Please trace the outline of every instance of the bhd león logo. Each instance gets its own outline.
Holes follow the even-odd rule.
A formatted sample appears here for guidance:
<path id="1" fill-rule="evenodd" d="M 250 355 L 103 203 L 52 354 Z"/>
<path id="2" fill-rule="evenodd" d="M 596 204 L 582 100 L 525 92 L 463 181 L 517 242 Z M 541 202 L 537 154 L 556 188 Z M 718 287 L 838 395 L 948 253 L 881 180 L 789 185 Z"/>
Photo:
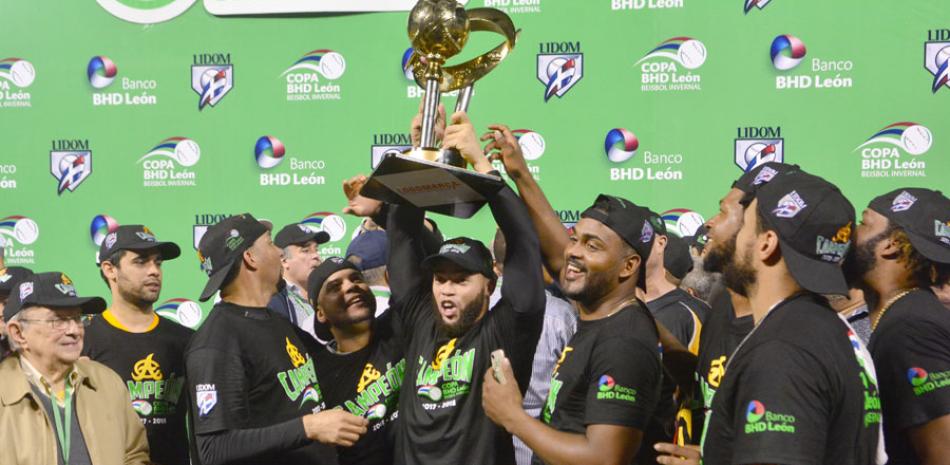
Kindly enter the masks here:
<path id="1" fill-rule="evenodd" d="M 867 178 L 896 177 L 926 177 L 926 160 L 922 158 L 930 149 L 934 142 L 934 137 L 931 131 L 925 126 L 912 122 L 898 122 L 887 126 L 878 131 L 853 150 L 861 153 L 861 176 Z"/>
<path id="2" fill-rule="evenodd" d="M 536 162 L 544 155 L 546 148 L 546 142 L 543 136 L 538 132 L 530 129 L 520 128 L 511 131 L 518 143 L 529 170 L 533 178 L 537 181 L 541 181 L 541 166 Z M 508 176 L 502 161 L 496 161 L 492 163 L 494 168 L 504 175 Z"/>
<path id="3" fill-rule="evenodd" d="M 61 195 L 66 191 L 74 192 L 92 173 L 92 153 L 88 139 L 60 139 L 52 141 L 52 149 L 50 153 L 50 172 L 57 182 L 57 194 Z"/>
<path id="4" fill-rule="evenodd" d="M 338 52 L 328 49 L 317 49 L 307 53 L 297 60 L 280 75 L 286 80 L 287 101 L 341 100 L 341 86 L 337 81 L 342 77 L 346 69 L 346 62 L 344 56 Z"/>
<path id="5" fill-rule="evenodd" d="M 785 159 L 784 154 L 784 140 L 781 126 L 761 126 L 757 127 L 737 127 L 737 136 L 735 140 L 734 163 L 746 173 L 765 163 L 774 162 L 783 163 Z"/>
<path id="6" fill-rule="evenodd" d="M 639 181 L 643 180 L 656 181 L 667 181 L 682 180 L 684 174 L 680 168 L 683 163 L 683 155 L 678 153 L 662 154 L 644 151 L 640 163 L 645 166 L 609 168 L 609 181 Z M 615 128 L 608 131 L 604 141 L 604 151 L 607 158 L 612 164 L 623 164 L 633 159 L 640 146 L 641 142 L 633 132 L 624 128 Z"/>
<path id="7" fill-rule="evenodd" d="M 928 39 L 925 43 L 924 58 L 924 66 L 929 73 L 933 75 L 933 80 L 931 86 L 932 93 L 935 94 L 941 89 L 945 87 L 950 88 L 950 29 L 936 29 L 928 31 Z"/>
<path id="8" fill-rule="evenodd" d="M 0 60 L 0 108 L 24 108 L 32 106 L 30 93 L 24 90 L 32 85 L 36 77 L 36 71 L 31 62 L 21 58 L 12 57 Z"/>
<path id="9" fill-rule="evenodd" d="M 757 400 L 751 400 L 746 408 L 746 423 L 744 429 L 745 434 L 754 434 L 766 432 L 789 433 L 796 433 L 796 418 L 792 415 L 778 413 L 768 410 L 764 404 Z"/>
<path id="10" fill-rule="evenodd" d="M 113 218 L 105 214 L 99 214 L 94 217 L 90 223 L 90 237 L 93 244 L 97 247 L 101 246 L 107 235 L 116 231 L 120 224 Z M 109 257 L 100 257 L 104 259 Z"/>
<path id="11" fill-rule="evenodd" d="M 120 91 L 106 91 L 115 89 L 112 86 L 118 77 L 118 68 L 114 61 L 105 55 L 92 56 L 86 68 L 86 74 L 90 85 L 93 89 L 92 95 L 92 106 L 129 106 L 152 105 L 157 104 L 157 98 L 153 93 L 157 88 L 156 80 L 144 79 L 133 79 L 123 76 L 119 83 Z"/>
<path id="12" fill-rule="evenodd" d="M 32 219 L 19 215 L 12 215 L 0 219 L 0 244 L 4 249 L 4 260 L 6 265 L 35 265 L 35 250 L 31 246 L 39 239 L 40 229 L 37 223 Z"/>
<path id="13" fill-rule="evenodd" d="M 548 102 L 554 96 L 561 98 L 577 84 L 583 77 L 584 72 L 583 63 L 583 55 L 580 42 L 544 42 L 539 44 L 539 53 L 537 57 L 537 79 L 545 86 L 544 101 Z"/>
<path id="14" fill-rule="evenodd" d="M 693 72 L 701 67 L 707 59 L 707 51 L 703 42 L 690 37 L 682 36 L 668 39 L 660 43 L 638 60 L 635 64 L 640 67 L 641 75 L 641 91 L 696 91 L 701 90 L 701 75 Z"/>
<path id="15" fill-rule="evenodd" d="M 171 137 L 161 141 L 135 162 L 143 166 L 143 186 L 148 187 L 193 187 L 197 185 L 197 176 L 195 171 L 191 169 L 197 164 L 200 159 L 201 153 L 200 146 L 193 140 L 183 137 Z"/>
<path id="16" fill-rule="evenodd" d="M 202 110 L 208 106 L 214 107 L 234 88 L 234 67 L 231 61 L 231 53 L 199 53 L 193 55 L 193 64 L 191 68 L 191 79 L 192 89 L 199 95 L 198 110 Z"/>
<path id="17" fill-rule="evenodd" d="M 254 157 L 259 168 L 264 171 L 259 174 L 259 185 L 264 186 L 313 186 L 326 184 L 325 176 L 318 174 L 326 169 L 326 162 L 322 160 L 307 160 L 286 156 L 287 149 L 284 143 L 276 137 L 269 135 L 265 135 L 258 138 L 254 147 Z M 282 166 L 284 172 L 278 168 Z M 289 163 L 284 162 L 289 158 Z"/>
<path id="18" fill-rule="evenodd" d="M 850 60 L 825 60 L 813 57 L 810 62 L 811 66 L 804 69 L 799 69 L 795 74 L 789 73 L 802 63 L 807 53 L 805 43 L 797 37 L 789 34 L 782 34 L 777 36 L 772 40 L 770 48 L 770 57 L 773 67 L 782 74 L 775 76 L 775 83 L 776 89 L 830 89 L 853 88 L 852 72 L 855 64 Z"/>

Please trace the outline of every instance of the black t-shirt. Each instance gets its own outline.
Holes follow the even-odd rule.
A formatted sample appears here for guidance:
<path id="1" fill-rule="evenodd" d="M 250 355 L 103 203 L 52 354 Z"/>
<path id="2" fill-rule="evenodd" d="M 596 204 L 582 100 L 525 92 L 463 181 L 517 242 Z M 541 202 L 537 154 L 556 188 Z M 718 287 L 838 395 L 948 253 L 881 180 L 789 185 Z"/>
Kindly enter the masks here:
<path id="1" fill-rule="evenodd" d="M 711 408 L 713 397 L 721 383 L 728 359 L 746 336 L 752 331 L 755 322 L 751 314 L 737 318 L 728 292 L 722 291 L 713 302 L 713 307 L 709 314 L 702 332 L 695 375 L 696 389 L 693 393 L 696 407 L 691 411 L 689 428 L 683 434 L 684 442 L 695 444 L 699 443 L 706 425 L 705 421 Z"/>
<path id="2" fill-rule="evenodd" d="M 698 352 L 702 327 L 705 322 L 710 311 L 709 306 L 704 302 L 692 296 L 684 290 L 677 288 L 645 304 L 656 320 L 663 324 L 677 339 L 681 343 L 694 354 Z"/>
<path id="3" fill-rule="evenodd" d="M 907 435 L 906 429 L 924 424 L 950 413 L 950 314 L 930 290 L 918 290 L 908 294 L 894 303 L 881 318 L 878 326 L 872 334 L 869 348 L 877 368 L 884 411 L 885 442 L 890 464 L 916 464 L 920 462 Z"/>
<path id="4" fill-rule="evenodd" d="M 703 449 L 703 460 L 706 465 L 754 464 L 761 463 L 792 465 L 807 464 L 863 465 L 874 463 L 880 428 L 880 400 L 872 377 L 865 371 L 857 353 L 857 338 L 823 299 L 812 294 L 800 294 L 778 304 L 733 354 L 714 399 Z"/>
<path id="5" fill-rule="evenodd" d="M 125 383 L 129 392 L 132 405 L 145 426 L 150 447 L 151 460 L 162 465 L 189 465 L 189 447 L 186 431 L 187 398 L 184 394 L 185 374 L 184 351 L 194 331 L 164 318 L 157 317 L 157 325 L 146 333 L 132 333 L 119 328 L 108 322 L 104 316 L 96 315 L 85 332 L 82 354 L 111 368 Z"/>
<path id="6" fill-rule="evenodd" d="M 339 463 L 343 465 L 380 465 L 392 463 L 396 423 L 398 419 L 398 401 L 405 373 L 406 361 L 403 356 L 402 340 L 398 337 L 391 324 L 393 311 L 388 311 L 374 322 L 371 342 L 361 350 L 345 354 L 334 353 L 321 345 L 315 344 L 315 358 L 318 377 L 322 384 L 327 407 L 340 408 L 369 420 L 368 431 L 353 447 L 338 447 Z"/>
<path id="7" fill-rule="evenodd" d="M 325 408 L 324 397 L 316 375 L 315 362 L 308 352 L 303 332 L 295 327 L 286 319 L 265 308 L 242 307 L 226 302 L 221 302 L 216 305 L 187 348 L 188 388 L 191 397 L 196 434 L 201 435 L 230 430 L 263 428 L 321 411 Z M 334 448 L 314 442 L 293 450 L 262 454 L 242 463 L 269 464 L 320 464 L 337 462 Z"/>
<path id="8" fill-rule="evenodd" d="M 662 374 L 658 337 L 653 320 L 639 304 L 633 304 L 608 317 L 591 321 L 579 320 L 577 330 L 564 350 L 554 370 L 548 397 L 541 414 L 541 420 L 559 431 L 584 434 L 588 425 L 602 424 L 632 427 L 644 432 L 644 438 L 634 463 L 656 464 L 653 449 L 654 414 L 659 399 Z M 541 464 L 540 458 L 536 454 L 532 463 Z"/>

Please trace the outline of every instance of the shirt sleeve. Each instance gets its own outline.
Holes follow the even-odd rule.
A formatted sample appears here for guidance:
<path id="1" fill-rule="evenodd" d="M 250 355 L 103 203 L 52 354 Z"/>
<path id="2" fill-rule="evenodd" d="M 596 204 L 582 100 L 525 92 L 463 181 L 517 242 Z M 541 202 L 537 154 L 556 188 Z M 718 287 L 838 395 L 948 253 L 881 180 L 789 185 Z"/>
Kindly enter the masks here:
<path id="1" fill-rule="evenodd" d="M 632 427 L 643 431 L 649 423 L 659 400 L 662 373 L 657 349 L 647 347 L 638 341 L 622 337 L 613 337 L 596 345 L 590 361 L 591 369 L 586 404 L 585 425 L 604 424 Z"/>
<path id="2" fill-rule="evenodd" d="M 697 327 L 698 317 L 694 318 L 694 313 L 685 305 L 679 302 L 675 302 L 660 309 L 655 315 L 656 320 L 663 324 L 678 341 L 692 353 L 698 353 L 698 340 Z"/>
<path id="3" fill-rule="evenodd" d="M 824 372 L 822 363 L 799 348 L 777 341 L 771 341 L 752 348 L 742 367 L 731 367 L 737 374 L 734 410 L 733 414 L 735 437 L 733 463 L 743 464 L 762 463 L 776 463 L 788 465 L 822 464 L 834 406 L 835 392 L 841 386 L 833 386 Z"/>
<path id="4" fill-rule="evenodd" d="M 882 334 L 880 339 L 874 341 L 873 355 L 878 374 L 885 419 L 891 427 L 901 430 L 926 423 L 950 413 L 950 334 L 942 327 L 926 320 L 908 320 L 889 328 L 887 333 Z"/>
<path id="5" fill-rule="evenodd" d="M 188 386 L 196 435 L 243 427 L 247 424 L 248 408 L 248 388 L 242 361 L 239 356 L 211 348 L 199 348 L 189 352 L 186 356 L 186 368 L 188 375 Z"/>

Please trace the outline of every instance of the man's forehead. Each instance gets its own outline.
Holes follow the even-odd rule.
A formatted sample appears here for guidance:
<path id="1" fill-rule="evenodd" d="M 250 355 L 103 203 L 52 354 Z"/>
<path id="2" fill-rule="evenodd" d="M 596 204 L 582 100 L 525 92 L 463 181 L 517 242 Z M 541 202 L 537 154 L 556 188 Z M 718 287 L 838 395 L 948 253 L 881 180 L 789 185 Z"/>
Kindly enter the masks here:
<path id="1" fill-rule="evenodd" d="M 326 282 L 327 284 L 337 282 L 347 278 L 352 279 L 361 275 L 361 273 L 357 270 L 347 268 L 347 269 L 338 270 L 329 276 Z"/>
<path id="2" fill-rule="evenodd" d="M 599 239 L 606 242 L 607 241 L 614 240 L 618 241 L 622 240 L 619 235 L 606 225 L 596 220 L 589 218 L 583 218 L 575 225 L 574 229 L 575 235 L 582 237 Z"/>

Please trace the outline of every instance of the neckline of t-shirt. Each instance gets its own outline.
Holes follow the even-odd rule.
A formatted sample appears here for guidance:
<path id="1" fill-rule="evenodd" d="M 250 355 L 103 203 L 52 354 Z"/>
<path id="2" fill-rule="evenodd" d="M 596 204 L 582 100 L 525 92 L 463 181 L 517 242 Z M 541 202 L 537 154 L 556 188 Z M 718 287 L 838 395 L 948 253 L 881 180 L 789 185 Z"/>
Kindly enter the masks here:
<path id="1" fill-rule="evenodd" d="M 154 320 L 146 330 L 138 332 L 139 331 L 132 331 L 120 322 L 118 321 L 110 307 L 101 313 L 101 315 L 106 324 L 116 330 L 129 334 L 148 334 L 154 331 L 159 326 L 161 318 L 155 313 L 153 313 Z"/>

